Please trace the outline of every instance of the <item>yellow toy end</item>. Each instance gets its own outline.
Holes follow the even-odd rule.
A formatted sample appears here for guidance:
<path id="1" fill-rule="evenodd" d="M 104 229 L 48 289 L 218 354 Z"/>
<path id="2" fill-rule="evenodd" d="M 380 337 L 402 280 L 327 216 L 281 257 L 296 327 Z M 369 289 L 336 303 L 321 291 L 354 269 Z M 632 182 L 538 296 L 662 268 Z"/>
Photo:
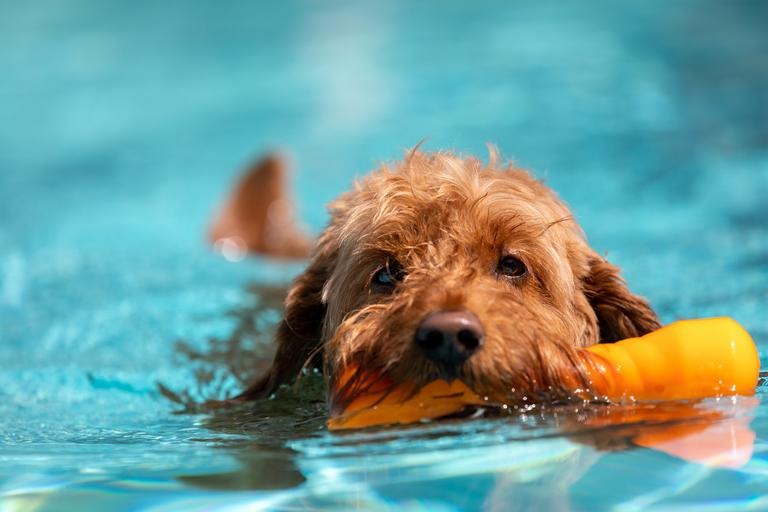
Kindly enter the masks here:
<path id="1" fill-rule="evenodd" d="M 611 344 L 600 344 L 589 347 L 582 354 L 592 382 L 593 391 L 611 400 L 626 398 L 641 400 L 663 400 L 690 399 L 717 396 L 753 394 L 759 375 L 760 362 L 756 347 L 748 332 L 730 317 L 679 321 L 641 337 L 624 340 Z"/>

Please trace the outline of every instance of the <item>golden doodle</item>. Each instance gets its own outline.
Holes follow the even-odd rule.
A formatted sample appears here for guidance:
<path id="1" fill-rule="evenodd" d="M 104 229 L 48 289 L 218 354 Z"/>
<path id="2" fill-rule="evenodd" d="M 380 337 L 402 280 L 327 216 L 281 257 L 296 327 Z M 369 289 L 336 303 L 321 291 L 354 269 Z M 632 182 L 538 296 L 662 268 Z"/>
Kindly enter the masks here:
<path id="1" fill-rule="evenodd" d="M 322 368 L 332 384 L 349 365 L 376 371 L 393 383 L 425 384 L 436 379 L 460 379 L 479 394 L 509 397 L 508 401 L 561 399 L 575 376 L 587 385 L 575 354 L 576 348 L 642 335 L 661 327 L 657 317 L 646 300 L 630 292 L 617 268 L 592 249 L 567 206 L 550 189 L 526 171 L 501 162 L 493 150 L 488 162 L 447 152 L 426 153 L 415 149 L 399 162 L 383 166 L 361 180 L 329 205 L 331 220 L 310 251 L 308 268 L 293 282 L 285 302 L 285 313 L 276 333 L 277 351 L 270 369 L 237 398 L 247 400 L 270 396 L 280 385 L 292 382 L 305 368 Z M 297 245 L 295 229 L 286 227 L 294 252 Z"/>

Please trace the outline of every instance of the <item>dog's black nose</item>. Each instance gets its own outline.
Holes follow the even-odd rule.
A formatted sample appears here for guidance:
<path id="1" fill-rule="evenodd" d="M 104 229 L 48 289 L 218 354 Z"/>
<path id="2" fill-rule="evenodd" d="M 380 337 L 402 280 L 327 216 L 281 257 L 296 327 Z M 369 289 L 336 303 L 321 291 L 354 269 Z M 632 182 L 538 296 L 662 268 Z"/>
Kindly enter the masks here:
<path id="1" fill-rule="evenodd" d="M 481 323 L 475 315 L 465 310 L 447 310 L 434 312 L 426 316 L 417 330 L 415 337 L 416 342 L 428 358 L 440 363 L 454 365 L 464 362 L 483 344 L 483 331 Z"/>

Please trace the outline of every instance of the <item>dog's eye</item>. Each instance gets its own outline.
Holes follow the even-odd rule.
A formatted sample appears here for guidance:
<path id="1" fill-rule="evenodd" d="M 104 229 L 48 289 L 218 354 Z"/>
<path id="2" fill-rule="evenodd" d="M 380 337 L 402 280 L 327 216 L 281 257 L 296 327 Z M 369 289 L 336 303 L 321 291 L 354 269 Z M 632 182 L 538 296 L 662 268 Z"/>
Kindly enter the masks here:
<path id="1" fill-rule="evenodd" d="M 497 270 L 499 274 L 509 277 L 521 277 L 527 273 L 527 268 L 521 260 L 513 256 L 504 256 L 499 262 Z"/>
<path id="2" fill-rule="evenodd" d="M 404 275 L 402 268 L 397 263 L 391 262 L 386 265 L 375 272 L 372 277 L 371 282 L 374 291 L 380 291 L 391 290 L 397 283 L 403 279 Z"/>

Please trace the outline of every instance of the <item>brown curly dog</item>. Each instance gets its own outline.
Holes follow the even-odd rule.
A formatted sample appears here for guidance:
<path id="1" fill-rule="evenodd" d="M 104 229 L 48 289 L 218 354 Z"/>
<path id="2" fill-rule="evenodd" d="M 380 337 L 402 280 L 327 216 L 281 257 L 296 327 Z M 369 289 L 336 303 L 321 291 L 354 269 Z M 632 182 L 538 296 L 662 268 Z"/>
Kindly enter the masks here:
<path id="1" fill-rule="evenodd" d="M 463 158 L 447 152 L 425 153 L 413 150 L 403 161 L 381 167 L 330 204 L 331 221 L 312 250 L 308 267 L 293 283 L 286 298 L 284 318 L 277 329 L 277 350 L 271 369 L 237 398 L 245 400 L 266 397 L 309 367 L 323 368 L 332 383 L 349 362 L 379 371 L 394 381 L 421 385 L 438 378 L 459 378 L 478 393 L 508 396 L 510 401 L 559 397 L 566 379 L 583 378 L 574 348 L 640 335 L 661 327 L 648 302 L 629 291 L 616 268 L 591 249 L 566 205 L 550 189 L 523 170 L 499 162 L 494 150 L 487 165 L 475 158 Z"/>

